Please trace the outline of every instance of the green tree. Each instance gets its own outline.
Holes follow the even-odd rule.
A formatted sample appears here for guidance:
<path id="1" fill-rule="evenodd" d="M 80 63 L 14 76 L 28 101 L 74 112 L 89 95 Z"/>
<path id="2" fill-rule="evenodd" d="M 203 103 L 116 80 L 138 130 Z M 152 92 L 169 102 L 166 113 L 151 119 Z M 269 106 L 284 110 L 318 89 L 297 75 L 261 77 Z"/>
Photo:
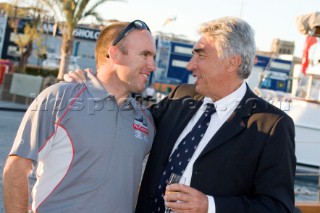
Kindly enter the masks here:
<path id="1" fill-rule="evenodd" d="M 37 0 L 47 6 L 53 13 L 57 24 L 62 33 L 61 58 L 58 76 L 57 77 L 58 79 L 62 79 L 64 74 L 68 72 L 68 66 L 70 62 L 70 56 L 72 52 L 74 40 L 73 32 L 80 21 L 89 16 L 95 17 L 97 21 L 101 23 L 102 19 L 100 15 L 94 11 L 95 9 L 102 4 L 108 1 L 117 1 L 115 0 L 98 0 L 93 4 L 89 4 L 89 0 Z"/>
<path id="2" fill-rule="evenodd" d="M 0 8 L 4 9 L 8 17 L 8 23 L 10 27 L 11 27 L 13 31 L 13 35 L 11 35 L 11 38 L 15 44 L 19 47 L 19 53 L 17 56 L 19 59 L 17 71 L 24 72 L 28 59 L 32 53 L 33 47 L 33 42 L 41 37 L 42 33 L 41 22 L 43 14 L 45 14 L 41 8 L 34 6 L 29 2 L 21 0 L 17 0 L 12 4 L 4 3 L 0 4 Z M 24 27 L 23 33 L 18 32 L 19 23 L 22 18 L 29 20 Z"/>

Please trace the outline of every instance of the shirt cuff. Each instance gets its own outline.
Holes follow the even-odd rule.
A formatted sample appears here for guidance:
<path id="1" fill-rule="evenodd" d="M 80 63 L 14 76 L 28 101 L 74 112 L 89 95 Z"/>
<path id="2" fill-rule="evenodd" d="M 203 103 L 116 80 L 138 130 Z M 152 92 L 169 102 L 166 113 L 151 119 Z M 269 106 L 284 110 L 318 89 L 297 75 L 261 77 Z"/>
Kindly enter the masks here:
<path id="1" fill-rule="evenodd" d="M 207 194 L 208 200 L 208 213 L 216 213 L 215 203 L 214 200 L 213 196 L 208 196 Z"/>

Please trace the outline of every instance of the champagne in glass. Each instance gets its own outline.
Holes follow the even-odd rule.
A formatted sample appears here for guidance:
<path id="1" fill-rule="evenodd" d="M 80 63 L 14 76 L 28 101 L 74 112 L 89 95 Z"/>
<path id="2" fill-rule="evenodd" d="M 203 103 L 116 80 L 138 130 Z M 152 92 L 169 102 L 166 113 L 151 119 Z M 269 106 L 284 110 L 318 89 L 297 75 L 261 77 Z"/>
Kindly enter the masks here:
<path id="1" fill-rule="evenodd" d="M 185 182 L 185 177 L 181 175 L 174 173 L 172 173 L 169 178 L 168 181 L 167 185 L 174 184 L 172 183 L 177 183 L 184 184 Z M 165 192 L 165 196 L 166 195 L 174 193 L 178 193 L 179 192 L 171 191 L 166 190 Z M 165 213 L 170 213 L 171 211 L 170 209 L 165 206 Z"/>
<path id="2" fill-rule="evenodd" d="M 172 173 L 169 178 L 168 181 L 167 185 L 169 185 L 175 183 L 180 183 L 180 181 L 181 179 L 183 182 L 181 182 L 182 185 L 184 182 L 184 179 L 186 178 L 181 175 L 174 173 Z M 168 194 L 175 193 L 177 192 L 171 191 L 167 191 L 166 189 L 165 193 L 166 195 Z"/>

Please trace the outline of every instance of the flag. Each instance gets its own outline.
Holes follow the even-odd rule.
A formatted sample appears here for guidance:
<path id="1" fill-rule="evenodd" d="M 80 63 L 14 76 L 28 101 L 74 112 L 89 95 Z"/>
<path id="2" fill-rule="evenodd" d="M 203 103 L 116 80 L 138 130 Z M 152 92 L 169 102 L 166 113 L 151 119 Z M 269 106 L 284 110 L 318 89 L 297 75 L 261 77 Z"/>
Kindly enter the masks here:
<path id="1" fill-rule="evenodd" d="M 302 62 L 301 60 L 302 68 L 302 72 L 305 76 L 307 68 L 309 64 L 309 50 L 311 46 L 317 42 L 317 41 L 316 37 L 311 36 L 307 35 L 304 48 L 303 53 Z"/>
<path id="2" fill-rule="evenodd" d="M 167 18 L 163 25 L 164 26 L 176 20 L 177 19 L 176 16 L 175 17 Z"/>

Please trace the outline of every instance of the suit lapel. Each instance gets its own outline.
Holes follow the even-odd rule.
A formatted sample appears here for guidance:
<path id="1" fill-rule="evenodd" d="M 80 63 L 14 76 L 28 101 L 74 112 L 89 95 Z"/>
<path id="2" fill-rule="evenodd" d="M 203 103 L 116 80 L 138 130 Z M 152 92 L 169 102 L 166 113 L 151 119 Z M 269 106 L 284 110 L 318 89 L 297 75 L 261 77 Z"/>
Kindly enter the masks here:
<path id="1" fill-rule="evenodd" d="M 247 91 L 244 97 L 241 101 L 238 106 L 235 110 L 221 127 L 213 137 L 207 145 L 202 152 L 199 157 L 200 157 L 211 151 L 217 147 L 220 146 L 236 135 L 244 129 L 246 128 L 247 124 L 247 119 L 245 119 L 251 115 L 254 108 L 256 97 L 248 87 L 247 86 Z"/>
<path id="2" fill-rule="evenodd" d="M 246 127 L 246 125 L 243 121 L 243 117 L 241 113 L 234 111 L 231 115 L 227 120 L 221 127 L 213 137 L 204 149 L 200 155 L 200 157 L 210 151 L 221 145 L 226 142 L 235 135 L 241 131 Z"/>

